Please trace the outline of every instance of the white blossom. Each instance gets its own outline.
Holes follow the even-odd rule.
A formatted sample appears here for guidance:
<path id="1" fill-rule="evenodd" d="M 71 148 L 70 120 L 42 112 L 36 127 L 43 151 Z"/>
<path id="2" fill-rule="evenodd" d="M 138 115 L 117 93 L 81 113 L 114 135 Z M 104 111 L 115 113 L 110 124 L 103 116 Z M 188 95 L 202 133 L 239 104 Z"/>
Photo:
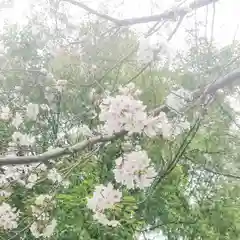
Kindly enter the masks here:
<path id="1" fill-rule="evenodd" d="M 31 189 L 36 183 L 38 179 L 39 178 L 37 174 L 30 174 L 26 182 L 26 186 L 25 187 L 29 189 Z"/>
<path id="2" fill-rule="evenodd" d="M 17 143 L 24 146 L 30 146 L 34 144 L 35 142 L 35 138 L 33 137 L 28 136 L 30 135 L 23 134 L 19 132 L 14 132 L 12 136 L 12 139 L 14 143 Z"/>
<path id="3" fill-rule="evenodd" d="M 63 179 L 61 175 L 57 170 L 58 169 L 53 168 L 51 169 L 50 169 L 47 175 L 47 178 L 53 182 L 54 183 L 60 183 L 64 180 Z"/>
<path id="4" fill-rule="evenodd" d="M 0 174 L 0 188 L 2 188 L 6 189 L 7 186 L 14 183 L 18 183 L 27 188 L 32 188 L 36 183 L 37 178 L 38 178 L 37 174 L 41 172 L 46 170 L 46 168 L 44 164 L 38 165 L 40 164 L 33 164 L 29 165 L 21 165 L 11 166 L 13 165 L 6 166 L 2 166 L 2 171 Z"/>
<path id="5" fill-rule="evenodd" d="M 47 74 L 48 72 L 46 68 L 42 68 L 41 70 L 40 68 L 40 72 L 44 74 Z"/>
<path id="6" fill-rule="evenodd" d="M 27 105 L 27 109 L 26 114 L 29 119 L 34 121 L 36 120 L 39 113 L 39 105 L 37 104 L 30 103 Z"/>
<path id="7" fill-rule="evenodd" d="M 122 95 L 118 95 L 115 97 L 107 97 L 100 106 L 101 112 L 99 116 L 100 121 L 105 122 L 104 129 L 108 132 L 106 133 L 110 135 L 116 132 L 121 132 L 119 131 L 125 130 L 130 133 L 140 133 L 144 129 L 144 125 L 147 118 L 147 115 L 145 111 L 146 106 L 139 100 L 137 100 L 130 96 Z"/>
<path id="8" fill-rule="evenodd" d="M 33 222 L 31 226 L 30 225 L 30 230 L 32 234 L 35 238 L 39 238 L 43 235 L 39 232 L 38 228 L 38 226 L 37 222 Z"/>
<path id="9" fill-rule="evenodd" d="M 118 221 L 114 220 L 109 220 L 104 213 L 104 210 L 111 208 L 113 208 L 116 203 L 120 202 L 122 197 L 122 193 L 118 190 L 114 189 L 112 184 L 110 183 L 109 182 L 107 186 L 102 185 L 96 186 L 94 193 L 92 198 L 88 198 L 87 207 L 92 210 L 94 214 L 93 218 L 102 224 L 115 227 L 120 224 L 119 223 Z"/>
<path id="10" fill-rule="evenodd" d="M 56 219 L 52 219 L 49 223 L 48 221 L 48 225 L 44 226 L 43 226 L 39 223 L 35 221 L 35 223 L 34 221 L 30 227 L 30 230 L 32 234 L 35 238 L 41 238 L 39 237 L 46 238 L 50 238 L 52 236 L 57 225 L 57 223 Z"/>
<path id="11" fill-rule="evenodd" d="M 37 196 L 35 200 L 35 205 L 40 206 L 44 205 L 44 204 L 49 202 L 53 202 L 52 200 L 52 196 L 50 195 L 44 194 L 40 194 L 42 195 Z"/>
<path id="12" fill-rule="evenodd" d="M 150 159 L 148 157 L 147 152 L 142 150 L 143 151 L 134 151 L 126 154 L 125 153 L 123 157 L 120 157 L 115 160 L 116 166 L 114 170 L 113 170 L 116 182 L 120 183 L 124 185 L 129 189 L 138 188 L 142 189 L 146 187 L 149 187 L 153 181 L 157 173 L 150 163 Z"/>
<path id="13" fill-rule="evenodd" d="M 181 88 L 175 91 L 172 91 L 166 98 L 166 105 L 167 105 L 171 108 L 176 111 L 179 111 L 186 106 L 187 102 L 191 100 L 192 99 L 192 95 L 190 91 L 189 91 L 185 89 Z"/>
<path id="14" fill-rule="evenodd" d="M 93 135 L 93 133 L 87 125 L 83 124 L 78 127 L 74 126 L 76 127 L 71 128 L 68 132 L 70 138 L 73 142 L 77 141 L 79 137 L 83 136 L 84 137 L 92 137 Z"/>
<path id="15" fill-rule="evenodd" d="M 3 197 L 7 197 L 11 196 L 12 193 L 8 191 L 4 190 L 0 190 L 0 196 Z"/>
<path id="16" fill-rule="evenodd" d="M 50 237 L 52 236 L 57 225 L 57 223 L 56 219 L 52 219 L 52 221 L 47 225 L 43 231 L 43 237 L 46 238 Z"/>
<path id="17" fill-rule="evenodd" d="M 5 120 L 5 121 L 10 119 L 11 115 L 11 111 L 9 107 L 7 105 L 6 107 L 2 106 L 1 108 L 0 115 L 0 119 Z"/>
<path id="18" fill-rule="evenodd" d="M 141 38 L 139 42 L 139 46 L 137 54 L 137 57 L 139 61 L 146 64 L 150 62 L 154 59 L 154 52 L 151 46 L 150 40 L 146 38 Z"/>
<path id="19" fill-rule="evenodd" d="M 56 86 L 55 86 L 58 91 L 61 92 L 65 89 L 67 84 L 67 80 L 59 80 L 56 82 Z"/>
<path id="20" fill-rule="evenodd" d="M 23 120 L 23 119 L 20 113 L 17 112 L 15 115 L 14 119 L 12 121 L 12 125 L 16 128 L 17 128 L 22 124 Z"/>
<path id="21" fill-rule="evenodd" d="M 141 90 L 137 89 L 136 88 L 135 84 L 132 82 L 130 83 L 125 86 L 120 86 L 119 89 L 119 93 L 123 95 L 129 95 L 134 97 L 138 97 L 142 92 Z"/>
<path id="22" fill-rule="evenodd" d="M 45 111 L 49 111 L 50 109 L 48 105 L 46 104 L 42 104 L 41 103 L 40 108 Z"/>
<path id="23" fill-rule="evenodd" d="M 93 218 L 105 226 L 109 226 L 116 227 L 121 224 L 118 222 L 120 221 L 112 220 L 107 219 L 106 215 L 102 213 L 98 212 L 96 212 L 93 216 Z"/>
<path id="24" fill-rule="evenodd" d="M 5 230 L 10 230 L 16 228 L 18 225 L 17 221 L 18 221 L 20 213 L 14 208 L 13 208 L 7 203 L 3 202 L 0 206 L 0 228 L 3 228 Z"/>
<path id="25" fill-rule="evenodd" d="M 96 186 L 94 193 L 92 198 L 88 198 L 88 200 L 87 207 L 95 212 L 102 212 L 106 209 L 111 208 L 115 205 L 113 204 L 120 202 L 122 195 L 122 193 L 118 190 L 116 190 L 114 189 L 112 184 L 110 183 L 109 182 L 107 186 L 102 185 Z"/>

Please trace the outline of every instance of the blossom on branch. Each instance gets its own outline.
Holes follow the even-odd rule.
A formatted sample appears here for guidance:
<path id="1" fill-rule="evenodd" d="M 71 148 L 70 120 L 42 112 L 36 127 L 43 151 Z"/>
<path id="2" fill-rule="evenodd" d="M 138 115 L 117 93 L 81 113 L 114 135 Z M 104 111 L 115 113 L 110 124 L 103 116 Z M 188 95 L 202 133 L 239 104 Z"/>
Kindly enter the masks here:
<path id="1" fill-rule="evenodd" d="M 1 109 L 0 114 L 0 118 L 1 120 L 5 120 L 6 121 L 10 119 L 11 115 L 11 111 L 9 107 L 7 105 L 6 107 L 2 106 Z"/>
<path id="2" fill-rule="evenodd" d="M 125 154 L 121 157 L 120 157 L 115 160 L 116 166 L 114 170 L 113 171 L 116 182 L 120 183 L 130 189 L 138 188 L 143 189 L 150 186 L 157 174 L 155 170 L 151 165 L 150 161 L 151 161 L 148 157 L 147 152 L 142 150 L 143 151 L 135 151 Z"/>
<path id="3" fill-rule="evenodd" d="M 107 186 L 102 185 L 96 186 L 94 193 L 92 198 L 88 198 L 87 201 L 87 207 L 92 210 L 95 214 L 94 215 L 94 219 L 98 221 L 102 224 L 104 225 L 115 226 L 119 225 L 119 222 L 115 220 L 109 220 L 104 213 L 104 210 L 112 208 L 116 203 L 120 202 L 122 197 L 122 193 L 118 190 L 114 189 L 112 184 L 110 183 L 109 182 Z"/>
<path id="4" fill-rule="evenodd" d="M 29 103 L 27 106 L 26 114 L 28 118 L 29 119 L 34 121 L 36 120 L 39 113 L 39 105 L 37 104 Z"/>
<path id="5" fill-rule="evenodd" d="M 3 228 L 5 230 L 11 230 L 15 228 L 17 228 L 18 224 L 17 222 L 19 218 L 20 212 L 16 210 L 17 209 L 11 207 L 8 203 L 3 202 L 0 206 L 0 228 Z"/>

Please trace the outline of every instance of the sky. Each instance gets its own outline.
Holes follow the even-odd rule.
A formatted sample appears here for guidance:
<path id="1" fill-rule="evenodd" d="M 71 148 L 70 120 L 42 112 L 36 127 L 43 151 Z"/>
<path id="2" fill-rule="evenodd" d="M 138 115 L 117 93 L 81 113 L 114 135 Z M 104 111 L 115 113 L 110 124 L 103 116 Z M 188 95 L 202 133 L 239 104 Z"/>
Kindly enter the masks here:
<path id="1" fill-rule="evenodd" d="M 221 47 L 232 43 L 233 39 L 240 40 L 240 20 L 239 16 L 240 4 L 240 0 L 220 0 L 216 5 L 213 32 L 214 40 L 217 45 Z M 104 4 L 112 9 L 116 9 L 111 13 L 111 16 L 121 18 L 139 17 L 159 13 L 173 5 L 176 1 L 172 0 L 96 0 L 90 0 L 82 2 L 95 9 L 101 8 Z M 14 2 L 13 7 L 9 8 L 4 8 L 0 10 L 0 29 L 6 20 L 11 23 L 24 23 L 24 19 L 29 13 L 29 3 L 34 0 L 13 0 Z M 182 24 L 181 27 L 171 42 L 172 46 L 176 49 L 181 50 L 187 48 L 185 39 L 186 35 L 185 30 L 193 27 L 195 21 L 194 17 L 187 17 Z M 206 22 L 206 16 L 208 16 L 208 29 L 207 34 L 209 38 L 211 35 L 212 29 L 213 7 L 209 5 L 208 10 L 204 8 L 198 10 L 196 17 L 199 20 Z M 71 12 L 76 18 L 84 16 L 84 11 L 80 10 L 79 8 L 73 7 Z M 142 24 L 133 28 L 140 33 L 145 31 L 152 25 Z M 159 240 L 165 240 L 165 238 L 158 233 L 156 237 L 152 235 L 152 239 Z M 158 6 L 154 5 L 154 2 L 158 2 Z M 205 34 L 205 29 L 202 33 Z"/>
<path id="2" fill-rule="evenodd" d="M 109 8 L 113 9 L 111 16 L 120 18 L 139 17 L 154 14 L 161 12 L 180 1 L 178 0 L 127 0 L 85 0 L 84 3 L 93 8 L 96 9 L 105 5 Z M 240 21 L 239 14 L 240 4 L 240 0 L 220 0 L 216 5 L 213 33 L 214 39 L 218 46 L 223 46 L 232 43 L 233 39 L 240 40 L 240 31 L 239 27 Z M 6 18 L 10 22 L 24 22 L 24 16 L 29 15 L 28 5 L 34 0 L 14 0 L 14 7 L 1 10 L 0 17 L 0 28 Z M 187 17 L 184 21 L 171 43 L 174 48 L 181 49 L 187 48 L 185 40 L 186 35 L 185 30 L 194 26 L 195 22 L 194 17 Z M 206 21 L 206 15 L 208 15 L 208 37 L 211 36 L 212 23 L 211 25 L 213 15 L 212 6 L 209 6 L 208 9 L 202 8 L 197 11 L 197 20 Z M 134 29 L 139 32 L 145 31 L 152 25 L 146 24 L 134 25 Z M 80 16 L 84 16 L 85 11 L 73 6 L 72 11 L 73 15 Z M 187 3 L 193 1 L 189 0 L 186 0 Z M 155 1 L 159 5 L 154 4 Z M 205 29 L 203 33 L 205 35 Z"/>

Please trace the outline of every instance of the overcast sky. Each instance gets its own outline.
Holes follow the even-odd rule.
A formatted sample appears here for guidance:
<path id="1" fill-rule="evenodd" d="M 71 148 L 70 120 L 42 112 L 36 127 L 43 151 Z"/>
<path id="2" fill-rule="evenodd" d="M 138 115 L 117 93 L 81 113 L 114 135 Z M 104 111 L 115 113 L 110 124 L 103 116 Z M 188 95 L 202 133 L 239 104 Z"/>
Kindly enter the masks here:
<path id="1" fill-rule="evenodd" d="M 122 18 L 131 17 L 139 17 L 158 13 L 163 11 L 173 5 L 177 1 L 171 0 L 160 0 L 158 1 L 152 0 L 86 0 L 81 2 L 83 2 L 96 9 L 105 5 L 114 10 L 111 14 L 113 16 Z M 216 5 L 216 9 L 214 27 L 214 39 L 218 45 L 223 46 L 231 43 L 234 38 L 240 41 L 240 29 L 238 29 L 240 22 L 239 12 L 240 8 L 240 0 L 220 0 Z M 24 17 L 29 13 L 28 6 L 32 0 L 15 0 L 14 7 L 15 8 L 2 10 L 0 17 L 0 24 L 3 24 L 4 19 L 7 19 L 11 22 L 19 22 L 23 21 Z M 185 39 L 185 29 L 188 29 L 194 26 L 194 16 L 189 18 L 186 18 L 174 39 L 172 41 L 172 45 L 176 48 L 186 48 Z M 197 20 L 206 21 L 206 15 L 208 15 L 208 24 L 209 28 L 208 35 L 210 37 L 212 17 L 213 16 L 212 5 L 207 8 L 202 8 L 197 11 Z M 74 6 L 73 12 L 76 17 L 80 16 L 84 16 L 84 11 L 82 11 L 78 8 Z M 145 30 L 151 25 L 141 24 L 134 27 L 140 32 Z M 187 0 L 186 2 L 192 2 L 191 0 Z M 157 2 L 158 6 L 153 2 Z"/>

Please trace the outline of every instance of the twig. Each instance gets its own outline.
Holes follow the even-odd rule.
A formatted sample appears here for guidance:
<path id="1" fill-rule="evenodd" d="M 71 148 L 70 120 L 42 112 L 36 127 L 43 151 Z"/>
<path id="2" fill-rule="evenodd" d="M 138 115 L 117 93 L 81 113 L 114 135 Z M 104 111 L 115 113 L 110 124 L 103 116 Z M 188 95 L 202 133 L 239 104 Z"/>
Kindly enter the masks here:
<path id="1" fill-rule="evenodd" d="M 214 174 L 217 175 L 218 175 L 230 178 L 239 179 L 240 179 L 240 176 L 235 175 L 227 173 L 220 172 L 207 168 L 203 168 L 203 170 Z"/>
<path id="2" fill-rule="evenodd" d="M 164 12 L 160 14 L 150 16 L 146 16 L 138 18 L 120 19 L 114 18 L 108 15 L 100 13 L 97 11 L 87 6 L 86 5 L 75 0 L 62 0 L 63 2 L 67 2 L 79 7 L 83 9 L 92 14 L 104 19 L 112 22 L 118 25 L 119 26 L 128 26 L 136 24 L 146 23 L 151 22 L 155 22 L 163 20 L 175 20 L 179 17 L 186 15 L 189 12 L 185 7 L 177 9 L 175 8 Z M 194 0 L 189 6 L 190 9 L 195 10 L 208 5 L 216 2 L 220 0 L 197 0 L 199 1 Z"/>

